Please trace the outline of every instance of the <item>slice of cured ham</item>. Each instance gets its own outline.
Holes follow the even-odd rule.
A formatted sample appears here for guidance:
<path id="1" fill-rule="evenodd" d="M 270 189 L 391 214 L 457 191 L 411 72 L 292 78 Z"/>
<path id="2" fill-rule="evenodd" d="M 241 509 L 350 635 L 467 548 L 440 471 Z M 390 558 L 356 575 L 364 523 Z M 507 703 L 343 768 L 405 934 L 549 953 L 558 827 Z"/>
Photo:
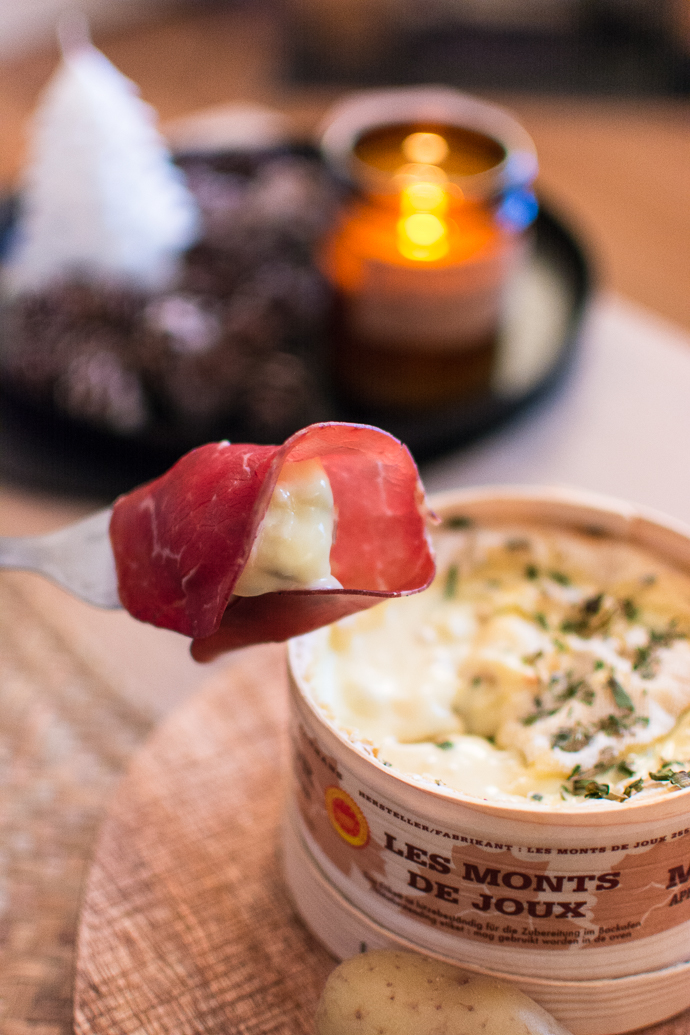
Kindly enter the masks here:
<path id="1" fill-rule="evenodd" d="M 278 446 L 219 443 L 205 445 L 183 456 L 164 476 L 116 500 L 110 529 L 122 604 L 135 618 L 194 637 L 193 656 L 205 661 L 221 651 L 258 642 L 278 641 L 303 633 L 375 604 L 381 598 L 417 592 L 427 586 L 434 575 L 434 562 L 425 528 L 427 511 L 416 467 L 406 447 L 382 430 L 362 425 L 327 423 L 309 426 Z M 331 483 L 338 531 L 330 554 L 331 571 L 343 589 L 289 590 L 248 597 L 233 596 L 233 588 L 245 566 L 283 463 L 318 458 Z"/>

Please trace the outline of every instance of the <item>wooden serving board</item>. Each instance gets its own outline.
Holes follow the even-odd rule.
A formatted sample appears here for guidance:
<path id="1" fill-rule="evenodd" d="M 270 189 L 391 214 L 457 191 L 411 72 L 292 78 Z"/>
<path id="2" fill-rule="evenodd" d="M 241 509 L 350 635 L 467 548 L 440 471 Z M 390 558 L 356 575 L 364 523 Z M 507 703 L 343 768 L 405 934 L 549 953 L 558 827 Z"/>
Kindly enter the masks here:
<path id="1" fill-rule="evenodd" d="M 253 648 L 228 675 L 220 675 L 169 718 L 138 755 L 115 795 L 97 845 L 82 911 L 75 990 L 75 1027 L 79 1035 L 216 1035 L 234 1033 L 311 1033 L 315 1004 L 334 961 L 308 934 L 293 912 L 283 888 L 278 850 L 283 798 L 284 736 L 287 700 L 284 653 L 279 647 Z"/>
<path id="2" fill-rule="evenodd" d="M 81 915 L 75 991 L 75 1030 L 80 1035 L 312 1035 L 315 1004 L 335 961 L 303 928 L 283 889 L 279 853 L 279 832 L 284 803 L 285 738 L 287 699 L 283 648 L 272 646 L 249 649 L 234 667 L 218 675 L 169 718 L 142 749 L 115 794 L 96 849 Z M 646 1035 L 690 1035 L 690 1010 L 682 1016 L 646 1030 Z"/>

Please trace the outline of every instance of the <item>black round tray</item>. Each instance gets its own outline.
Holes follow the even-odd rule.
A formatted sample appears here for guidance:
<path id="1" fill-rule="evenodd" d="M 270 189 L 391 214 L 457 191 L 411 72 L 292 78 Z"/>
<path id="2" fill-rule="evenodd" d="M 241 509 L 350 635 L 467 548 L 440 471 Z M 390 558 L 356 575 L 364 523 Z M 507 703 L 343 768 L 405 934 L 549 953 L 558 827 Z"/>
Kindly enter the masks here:
<path id="1" fill-rule="evenodd" d="M 515 320 L 503 330 L 503 350 L 513 353 L 508 365 L 512 370 L 512 382 L 497 386 L 485 395 L 460 404 L 415 413 L 353 408 L 326 397 L 324 419 L 360 422 L 378 425 L 406 442 L 418 462 L 428 461 L 451 449 L 467 443 L 494 428 L 547 392 L 564 375 L 574 352 L 585 305 L 592 288 L 591 267 L 578 241 L 548 206 L 542 206 L 533 229 L 533 245 L 526 274 L 513 302 Z M 11 384 L 0 382 L 0 478 L 28 487 L 107 500 L 163 472 L 184 452 L 200 443 L 185 433 L 168 432 L 164 437 L 125 437 L 70 419 L 52 407 L 39 406 Z M 12 205 L 8 202 L 0 210 L 0 240 L 13 221 Z M 249 437 L 240 426 L 224 428 L 219 436 L 242 442 Z M 534 342 L 538 340 L 539 354 L 535 357 Z"/>

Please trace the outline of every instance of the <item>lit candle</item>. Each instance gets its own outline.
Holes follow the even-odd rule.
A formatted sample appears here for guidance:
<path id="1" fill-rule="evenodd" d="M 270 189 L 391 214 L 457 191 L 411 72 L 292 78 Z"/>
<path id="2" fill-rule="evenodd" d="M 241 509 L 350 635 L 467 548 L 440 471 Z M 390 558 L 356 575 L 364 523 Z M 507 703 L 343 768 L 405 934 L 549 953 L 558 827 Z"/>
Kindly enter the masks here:
<path id="1" fill-rule="evenodd" d="M 338 387 L 352 402 L 383 407 L 419 407 L 443 405 L 486 390 L 490 382 L 503 303 L 509 283 L 524 251 L 523 231 L 537 212 L 529 186 L 537 170 L 534 148 L 526 133 L 504 112 L 450 90 L 423 88 L 362 95 L 335 111 L 323 137 L 326 158 L 360 188 L 360 196 L 349 205 L 323 251 L 323 269 L 337 291 L 338 303 L 333 327 L 334 367 Z"/>

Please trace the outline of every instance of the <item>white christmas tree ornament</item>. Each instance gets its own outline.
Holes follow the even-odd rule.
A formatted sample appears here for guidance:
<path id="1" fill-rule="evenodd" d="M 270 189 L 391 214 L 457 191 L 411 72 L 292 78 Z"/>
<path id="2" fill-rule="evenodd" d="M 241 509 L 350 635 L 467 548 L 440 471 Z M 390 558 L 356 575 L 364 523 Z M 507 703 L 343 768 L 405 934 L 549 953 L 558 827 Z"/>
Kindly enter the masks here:
<path id="1" fill-rule="evenodd" d="M 74 277 L 153 290 L 166 287 L 174 277 L 177 257 L 199 235 L 198 209 L 155 126 L 154 111 L 139 98 L 136 86 L 89 43 L 70 50 L 47 87 L 35 115 L 30 159 L 21 195 L 21 208 L 14 241 L 5 265 L 4 286 L 11 293 L 37 292 L 58 281 Z"/>

